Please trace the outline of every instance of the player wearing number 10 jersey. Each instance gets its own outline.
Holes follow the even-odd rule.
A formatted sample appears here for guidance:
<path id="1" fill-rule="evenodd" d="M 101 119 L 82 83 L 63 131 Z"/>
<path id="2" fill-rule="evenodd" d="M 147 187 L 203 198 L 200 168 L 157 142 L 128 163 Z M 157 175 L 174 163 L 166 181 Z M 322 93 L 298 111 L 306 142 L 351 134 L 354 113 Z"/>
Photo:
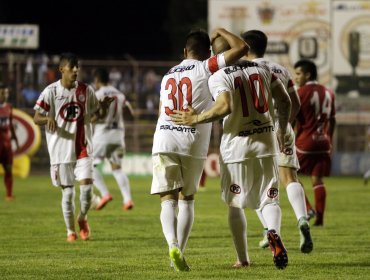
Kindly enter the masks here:
<path id="1" fill-rule="evenodd" d="M 276 157 L 278 151 L 276 140 L 277 134 L 281 151 L 284 147 L 286 132 L 291 106 L 290 98 L 280 80 L 265 66 L 249 61 L 241 61 L 236 64 L 217 71 L 209 80 L 209 87 L 215 102 L 211 108 L 204 112 L 197 112 L 191 108 L 186 112 L 176 111 L 172 118 L 175 123 L 191 125 L 208 122 L 223 118 L 223 133 L 220 148 L 220 159 L 222 198 L 229 207 L 229 224 L 237 254 L 237 261 L 234 267 L 239 268 L 250 264 L 247 247 L 246 230 L 246 220 L 244 208 L 260 209 L 269 229 L 268 236 L 274 256 L 275 265 L 280 269 L 286 268 L 288 261 L 287 253 L 279 236 L 281 212 L 278 202 L 279 198 L 278 169 Z M 278 114 L 279 129 L 275 130 L 273 98 L 275 101 Z M 219 53 L 216 49 L 224 44 L 218 44 L 221 38 L 216 40 L 212 46 L 215 53 Z"/>
<path id="2" fill-rule="evenodd" d="M 326 198 L 326 192 L 323 177 L 330 175 L 331 163 L 331 152 L 332 140 L 335 124 L 335 103 L 334 94 L 322 85 L 317 82 L 317 70 L 316 66 L 312 61 L 306 60 L 300 60 L 294 64 L 295 72 L 295 83 L 299 86 L 298 93 L 301 103 L 301 108 L 297 117 L 296 128 L 296 140 L 297 154 L 301 168 L 300 173 L 310 176 L 314 191 L 316 214 L 315 226 L 322 226 L 323 222 Z"/>
<path id="3" fill-rule="evenodd" d="M 192 106 L 201 112 L 207 110 L 212 104 L 212 97 L 208 88 L 208 79 L 210 75 L 226 65 L 234 62 L 245 54 L 248 48 L 244 41 L 220 27 L 212 35 L 212 39 L 220 36 L 224 37 L 232 48 L 224 53 L 210 57 L 210 38 L 204 30 L 193 30 L 188 34 L 184 51 L 184 59 L 180 64 L 173 67 L 164 76 L 161 83 L 159 116 L 154 137 L 152 153 L 153 165 L 153 177 L 151 194 L 160 194 L 162 208 L 160 216 L 163 232 L 169 247 L 170 259 L 176 271 L 189 270 L 184 258 L 183 254 L 192 226 L 194 218 L 194 195 L 197 191 L 205 159 L 207 155 L 211 129 L 211 124 L 201 124 L 193 127 L 189 126 L 177 125 L 171 121 L 170 117 L 174 110 L 186 110 L 187 106 Z"/>

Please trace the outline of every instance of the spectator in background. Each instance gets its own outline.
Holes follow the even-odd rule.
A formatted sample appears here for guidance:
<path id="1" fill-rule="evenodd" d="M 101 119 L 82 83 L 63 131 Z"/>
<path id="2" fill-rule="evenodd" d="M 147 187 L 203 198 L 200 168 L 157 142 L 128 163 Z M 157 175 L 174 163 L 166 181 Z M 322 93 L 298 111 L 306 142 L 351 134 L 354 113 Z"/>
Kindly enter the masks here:
<path id="1" fill-rule="evenodd" d="M 125 131 L 123 115 L 123 109 L 127 107 L 133 117 L 135 113 L 130 103 L 122 92 L 119 91 L 114 87 L 108 84 L 109 80 L 109 74 L 104 68 L 98 68 L 94 74 L 94 82 L 97 90 L 95 94 L 98 100 L 103 100 L 107 95 L 115 100 L 110 105 L 107 115 L 104 119 L 97 121 L 94 128 L 93 145 L 94 163 L 93 174 L 94 184 L 98 189 L 102 196 L 101 200 L 96 207 L 97 210 L 102 209 L 112 198 L 105 183 L 102 175 L 98 168 L 98 164 L 104 162 L 105 157 L 111 165 L 113 175 L 123 196 L 122 209 L 126 211 L 132 209 L 134 205 L 132 199 L 129 180 L 126 174 L 122 171 L 121 164 L 126 151 L 125 142 Z"/>
<path id="2" fill-rule="evenodd" d="M 48 63 L 49 59 L 47 55 L 44 52 L 40 57 L 40 64 L 38 68 L 38 75 L 37 73 L 38 81 L 38 86 L 40 89 L 45 87 L 47 84 L 47 79 Z M 33 103 L 34 105 L 34 102 Z"/>
<path id="3" fill-rule="evenodd" d="M 4 182 L 6 190 L 6 200 L 11 201 L 14 199 L 13 194 L 13 177 L 12 173 L 13 155 L 11 141 L 14 140 L 16 145 L 16 148 L 19 149 L 18 141 L 13 124 L 12 120 L 12 107 L 7 101 L 9 95 L 9 91 L 7 86 L 1 83 L 0 84 L 0 163 L 2 164 L 4 171 Z"/>
<path id="4" fill-rule="evenodd" d="M 24 83 L 25 84 L 33 84 L 34 82 L 34 74 L 33 57 L 28 55 L 25 68 Z"/>
<path id="5" fill-rule="evenodd" d="M 37 99 L 38 99 L 39 93 L 33 86 L 32 84 L 26 84 L 26 87 L 21 90 L 22 97 L 23 101 L 25 107 L 33 107 Z"/>
<path id="6" fill-rule="evenodd" d="M 90 237 L 90 227 L 86 217 L 90 208 L 93 194 L 92 159 L 92 123 L 98 119 L 106 116 L 107 108 L 114 99 L 106 97 L 102 102 L 98 101 L 92 88 L 81 82 L 77 81 L 77 76 L 80 68 L 77 56 L 71 53 L 65 53 L 60 56 L 59 69 L 62 76 L 60 80 L 47 86 L 40 95 L 34 107 L 35 111 L 34 122 L 41 126 L 45 125 L 45 131 L 51 166 L 50 171 L 53 185 L 62 189 L 62 210 L 67 230 L 67 242 L 76 242 L 77 236 L 75 229 L 75 191 L 74 182 L 78 179 L 80 186 L 80 209 L 77 219 L 80 229 L 80 238 L 87 241 Z"/>
<path id="7" fill-rule="evenodd" d="M 326 190 L 323 178 L 330 175 L 331 166 L 332 139 L 335 126 L 335 98 L 333 92 L 317 82 L 317 67 L 311 60 L 299 60 L 294 64 L 295 74 L 295 82 L 299 88 L 298 93 L 301 103 L 301 107 L 297 116 L 296 127 L 296 145 L 300 168 L 298 172 L 311 177 L 315 200 L 316 218 L 314 224 L 316 226 L 323 226 L 326 200 Z"/>

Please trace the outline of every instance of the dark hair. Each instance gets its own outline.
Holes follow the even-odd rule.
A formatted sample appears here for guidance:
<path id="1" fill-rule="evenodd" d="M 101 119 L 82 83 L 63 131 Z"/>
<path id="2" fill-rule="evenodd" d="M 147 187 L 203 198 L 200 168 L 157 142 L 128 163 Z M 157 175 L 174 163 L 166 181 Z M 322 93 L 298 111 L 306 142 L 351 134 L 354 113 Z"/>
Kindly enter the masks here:
<path id="1" fill-rule="evenodd" d="M 186 38 L 186 42 L 185 46 L 188 51 L 191 52 L 200 58 L 207 58 L 209 55 L 211 42 L 208 34 L 205 30 L 201 29 L 197 28 L 199 29 L 192 29 L 188 34 Z"/>
<path id="2" fill-rule="evenodd" d="M 94 73 L 94 77 L 98 79 L 101 83 L 106 84 L 109 82 L 109 75 L 108 71 L 104 68 L 97 68 Z"/>
<path id="3" fill-rule="evenodd" d="M 255 54 L 259 57 L 263 57 L 265 53 L 267 45 L 268 39 L 265 33 L 259 30 L 250 30 L 241 34 L 241 36 L 246 43 L 250 46 L 250 52 L 251 52 Z"/>
<path id="4" fill-rule="evenodd" d="M 68 64 L 73 67 L 74 66 L 78 66 L 78 58 L 75 54 L 67 52 L 68 53 L 62 53 L 60 56 L 59 66 L 63 66 L 67 64 Z"/>
<path id="5" fill-rule="evenodd" d="M 301 59 L 294 64 L 294 68 L 296 68 L 300 67 L 303 73 L 310 73 L 310 77 L 309 80 L 316 80 L 317 78 L 317 68 L 315 64 L 315 63 L 310 60 L 305 59 Z"/>

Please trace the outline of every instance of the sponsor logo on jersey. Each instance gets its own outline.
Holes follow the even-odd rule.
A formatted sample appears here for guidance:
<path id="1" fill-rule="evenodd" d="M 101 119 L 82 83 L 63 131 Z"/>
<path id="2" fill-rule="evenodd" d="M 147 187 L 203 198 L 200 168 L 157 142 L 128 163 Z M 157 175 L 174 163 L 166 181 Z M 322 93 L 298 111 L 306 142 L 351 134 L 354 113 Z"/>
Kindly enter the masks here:
<path id="1" fill-rule="evenodd" d="M 236 184 L 232 184 L 230 187 L 230 190 L 232 193 L 239 194 L 241 193 L 241 187 Z"/>
<path id="2" fill-rule="evenodd" d="M 273 187 L 267 190 L 267 196 L 270 198 L 275 198 L 277 197 L 279 192 L 277 188 Z"/>
<path id="3" fill-rule="evenodd" d="M 195 65 L 189 65 L 187 66 L 178 66 L 174 67 L 168 71 L 165 75 L 171 74 L 177 72 L 181 72 L 188 71 L 194 69 Z"/>
<path id="4" fill-rule="evenodd" d="M 168 130 L 182 132 L 189 132 L 194 134 L 196 132 L 196 128 L 192 127 L 177 126 L 167 125 L 161 125 L 160 128 L 160 130 Z"/>

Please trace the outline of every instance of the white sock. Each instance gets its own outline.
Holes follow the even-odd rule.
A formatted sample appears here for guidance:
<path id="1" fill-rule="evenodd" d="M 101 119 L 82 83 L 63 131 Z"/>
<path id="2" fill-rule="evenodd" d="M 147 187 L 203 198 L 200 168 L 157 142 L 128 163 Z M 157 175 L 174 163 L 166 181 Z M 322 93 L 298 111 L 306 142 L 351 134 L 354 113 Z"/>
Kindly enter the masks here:
<path id="1" fill-rule="evenodd" d="M 62 190 L 62 203 L 61 201 L 63 215 L 67 229 L 67 234 L 75 233 L 75 221 L 74 217 L 75 205 L 74 199 L 75 201 L 75 188 L 73 187 L 67 187 L 63 189 Z"/>
<path id="2" fill-rule="evenodd" d="M 93 168 L 93 178 L 95 187 L 97 188 L 102 196 L 108 195 L 109 193 L 109 191 L 104 181 L 104 179 L 101 173 L 95 165 Z"/>
<path id="3" fill-rule="evenodd" d="M 249 264 L 249 259 L 247 241 L 247 232 L 246 228 L 247 226 L 246 217 L 243 209 L 232 207 L 229 206 L 228 220 L 234 244 L 237 254 L 239 262 L 243 262 L 247 261 Z"/>
<path id="4" fill-rule="evenodd" d="M 125 203 L 131 200 L 132 200 L 131 194 L 129 181 L 127 176 L 122 170 L 118 169 L 117 170 L 113 170 L 112 172 L 115 178 L 120 190 L 123 197 L 123 203 Z"/>
<path id="5" fill-rule="evenodd" d="M 89 185 L 80 185 L 80 212 L 78 216 L 78 219 L 79 221 L 86 220 L 87 216 L 87 213 L 90 208 L 92 197 L 92 191 L 93 185 L 91 184 L 87 184 Z"/>
<path id="6" fill-rule="evenodd" d="M 266 222 L 263 217 L 262 212 L 263 211 L 259 208 L 260 209 L 256 209 L 255 211 L 260 221 L 264 228 L 264 229 L 268 229 Z"/>
<path id="7" fill-rule="evenodd" d="M 170 247 L 174 244 L 178 244 L 177 235 L 176 237 L 177 219 L 177 205 L 178 205 L 177 201 L 173 200 L 166 200 L 161 202 L 161 209 L 160 218 L 164 235 L 169 247 Z"/>
<path id="8" fill-rule="evenodd" d="M 262 214 L 267 226 L 268 230 L 272 230 L 273 229 L 280 235 L 281 215 L 281 210 L 278 204 L 274 203 L 273 203 L 265 205 L 262 209 Z"/>
<path id="9" fill-rule="evenodd" d="M 364 179 L 367 180 L 370 178 L 370 169 L 366 171 L 364 175 Z"/>
<path id="10" fill-rule="evenodd" d="M 297 220 L 298 220 L 302 217 L 307 217 L 307 212 L 306 208 L 305 197 L 303 188 L 301 184 L 297 182 L 293 182 L 287 185 L 286 189 L 288 198 L 296 216 Z"/>
<path id="11" fill-rule="evenodd" d="M 177 225 L 177 236 L 180 248 L 183 253 L 184 253 L 186 246 L 194 221 L 194 200 L 179 200 L 178 203 L 178 208 L 179 208 L 177 220 L 178 220 Z"/>

